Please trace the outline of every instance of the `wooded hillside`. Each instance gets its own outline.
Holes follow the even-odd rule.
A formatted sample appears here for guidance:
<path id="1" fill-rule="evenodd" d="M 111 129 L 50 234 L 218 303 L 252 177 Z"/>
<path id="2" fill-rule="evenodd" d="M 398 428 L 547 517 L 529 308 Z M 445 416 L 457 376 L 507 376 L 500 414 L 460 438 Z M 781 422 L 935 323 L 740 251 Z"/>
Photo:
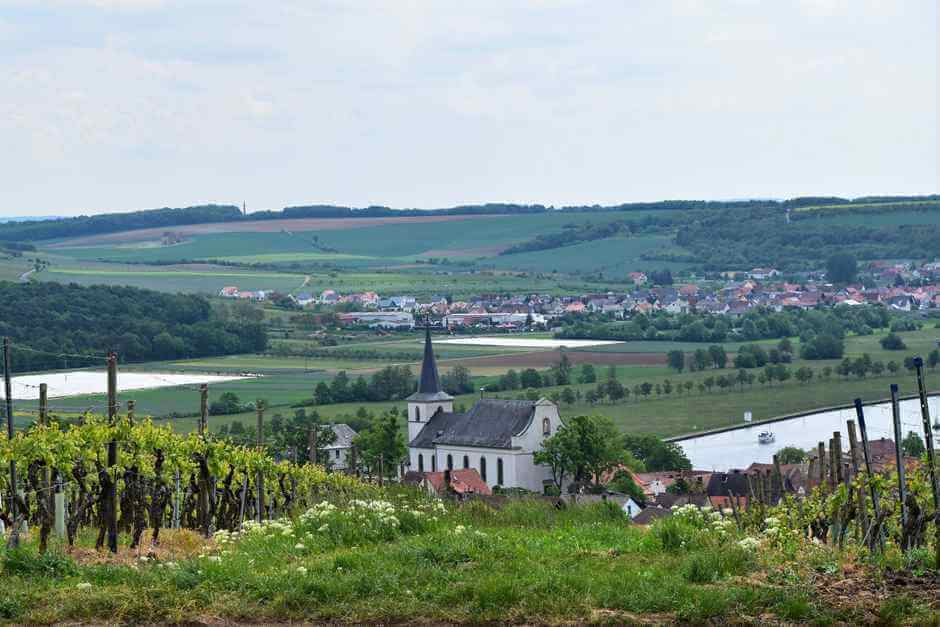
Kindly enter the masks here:
<path id="1" fill-rule="evenodd" d="M 73 284 L 0 282 L 0 336 L 10 337 L 15 345 L 41 351 L 14 350 L 12 357 L 14 371 L 50 369 L 101 364 L 100 358 L 80 358 L 84 354 L 99 356 L 108 349 L 117 351 L 122 362 L 171 359 L 263 351 L 268 341 L 263 327 L 256 323 L 221 320 L 215 317 L 207 299 L 193 295 L 174 295 L 128 287 L 99 286 L 83 287 Z M 68 358 L 56 357 L 61 354 L 71 354 Z"/>

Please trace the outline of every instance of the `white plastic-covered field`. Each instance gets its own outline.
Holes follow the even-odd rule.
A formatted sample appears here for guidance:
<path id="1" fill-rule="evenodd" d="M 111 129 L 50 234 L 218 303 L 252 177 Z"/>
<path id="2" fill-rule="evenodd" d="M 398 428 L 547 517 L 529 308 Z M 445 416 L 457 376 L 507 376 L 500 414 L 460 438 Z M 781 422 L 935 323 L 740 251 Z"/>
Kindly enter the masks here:
<path id="1" fill-rule="evenodd" d="M 580 348 L 616 344 L 621 343 L 613 341 L 558 339 L 500 337 L 469 337 L 435 341 L 436 344 L 446 344 L 480 346 L 491 346 L 513 348 L 534 348 L 551 349 L 564 347 L 569 348 Z"/>
<path id="2" fill-rule="evenodd" d="M 39 396 L 39 384 L 47 383 L 49 398 L 58 398 L 90 394 L 107 394 L 107 376 L 105 371 L 87 371 L 86 370 L 17 376 L 12 377 L 12 398 L 23 400 L 36 400 Z M 118 372 L 118 391 L 141 390 L 207 383 L 209 384 L 242 379 L 247 377 L 238 375 L 224 375 L 128 372 L 124 373 Z M 4 397 L 4 389 L 0 385 L 0 398 Z"/>

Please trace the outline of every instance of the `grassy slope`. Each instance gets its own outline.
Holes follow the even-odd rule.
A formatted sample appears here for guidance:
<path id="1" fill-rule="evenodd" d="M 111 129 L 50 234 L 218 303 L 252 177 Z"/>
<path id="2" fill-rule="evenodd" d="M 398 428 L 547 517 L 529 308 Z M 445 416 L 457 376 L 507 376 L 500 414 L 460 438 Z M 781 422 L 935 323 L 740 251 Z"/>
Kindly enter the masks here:
<path id="1" fill-rule="evenodd" d="M 134 562 L 133 552 L 125 550 L 118 559 L 96 558 L 88 548 L 95 540 L 89 531 L 80 537 L 79 564 L 55 551 L 43 561 L 30 548 L 24 553 L 1 552 L 5 588 L 0 598 L 0 618 L 22 623 L 87 622 L 156 623 L 202 621 L 303 621 L 352 623 L 449 622 L 604 623 L 735 622 L 859 620 L 861 610 L 836 607 L 813 593 L 812 569 L 793 569 L 770 584 L 750 575 L 782 568 L 781 558 L 746 553 L 731 542 L 724 547 L 712 544 L 667 549 L 660 533 L 632 526 L 621 514 L 601 507 L 573 507 L 559 512 L 546 503 L 520 502 L 496 514 L 480 507 L 464 508 L 423 530 L 384 541 L 328 542 L 323 533 L 304 538 L 303 548 L 295 547 L 296 538 L 276 536 L 245 541 L 216 561 L 197 556 L 203 542 L 187 532 L 163 532 L 163 544 L 172 564 Z M 840 570 L 838 558 L 825 554 L 814 566 Z M 908 604 L 927 618 L 924 607 Z"/>

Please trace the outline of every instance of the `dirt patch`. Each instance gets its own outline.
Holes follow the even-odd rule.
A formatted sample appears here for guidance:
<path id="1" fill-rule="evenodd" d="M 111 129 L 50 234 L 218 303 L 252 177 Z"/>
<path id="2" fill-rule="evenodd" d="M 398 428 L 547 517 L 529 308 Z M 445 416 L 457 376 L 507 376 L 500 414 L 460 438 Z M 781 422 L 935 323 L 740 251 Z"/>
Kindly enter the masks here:
<path id="1" fill-rule="evenodd" d="M 435 216 L 415 216 L 368 218 L 305 218 L 240 222 L 228 222 L 152 228 L 73 238 L 52 244 L 48 248 L 57 248 L 126 243 L 160 239 L 165 232 L 170 230 L 183 236 L 240 232 L 261 232 L 342 230 L 392 224 L 414 224 L 444 222 L 464 220 L 495 219 L 508 217 L 504 215 L 472 215 L 460 216 L 439 215 Z"/>
<path id="2" fill-rule="evenodd" d="M 440 360 L 448 366 L 461 365 L 469 367 L 540 368 L 547 368 L 561 362 L 561 350 L 548 350 L 502 355 L 474 357 Z M 659 353 L 639 353 L 595 352 L 579 350 L 565 352 L 571 363 L 577 365 L 585 363 L 596 365 L 661 365 L 666 363 L 666 355 Z"/>
<path id="3" fill-rule="evenodd" d="M 940 576 L 936 575 L 916 576 L 910 573 L 887 573 L 882 577 L 874 578 L 862 568 L 848 570 L 835 575 L 819 577 L 816 587 L 816 594 L 829 605 L 864 613 L 864 624 L 880 624 L 885 622 L 885 618 L 880 615 L 883 603 L 890 599 L 907 598 L 915 601 L 935 611 L 940 610 Z"/>
<path id="4" fill-rule="evenodd" d="M 139 563 L 142 557 L 159 561 L 176 561 L 193 557 L 203 553 L 206 546 L 212 544 L 212 540 L 207 540 L 195 531 L 183 529 L 179 530 L 161 529 L 158 545 L 152 547 L 150 539 L 151 530 L 145 531 L 140 547 L 132 549 L 126 546 L 120 546 L 117 553 L 113 554 L 106 550 L 98 551 L 92 548 L 74 547 L 69 550 L 69 555 L 77 562 L 82 565 L 105 564 L 113 564 L 130 565 Z"/>

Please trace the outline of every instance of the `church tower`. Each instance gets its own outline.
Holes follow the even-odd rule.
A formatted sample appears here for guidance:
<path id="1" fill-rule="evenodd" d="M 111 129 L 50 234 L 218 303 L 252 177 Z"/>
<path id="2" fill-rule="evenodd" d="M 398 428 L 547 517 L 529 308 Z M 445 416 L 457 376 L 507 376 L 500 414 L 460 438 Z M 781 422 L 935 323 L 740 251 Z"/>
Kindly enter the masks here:
<path id="1" fill-rule="evenodd" d="M 447 412 L 453 412 L 453 398 L 442 390 L 431 341 L 429 321 L 426 328 L 425 346 L 420 378 L 417 391 L 406 399 L 408 403 L 408 427 L 409 441 L 414 440 L 434 413 L 440 410 Z"/>

